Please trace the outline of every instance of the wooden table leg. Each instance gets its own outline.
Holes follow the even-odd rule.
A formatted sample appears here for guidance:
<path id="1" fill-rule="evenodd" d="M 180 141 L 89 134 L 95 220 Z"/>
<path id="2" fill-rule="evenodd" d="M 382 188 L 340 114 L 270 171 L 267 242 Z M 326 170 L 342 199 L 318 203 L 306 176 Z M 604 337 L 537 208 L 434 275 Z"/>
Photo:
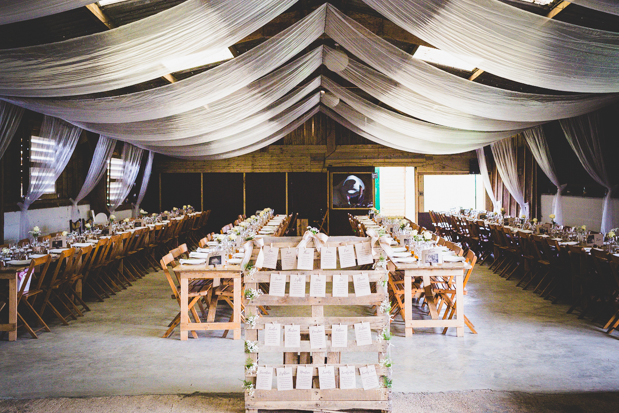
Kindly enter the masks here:
<path id="1" fill-rule="evenodd" d="M 463 276 L 456 276 L 456 320 L 459 322 L 456 328 L 457 332 L 457 337 L 464 337 L 464 332 L 465 320 L 463 306 Z"/>
<path id="2" fill-rule="evenodd" d="M 429 275 L 424 275 L 423 278 L 425 298 L 432 320 L 438 319 L 438 311 L 436 305 L 436 300 L 432 288 L 431 279 Z"/>
<path id="3" fill-rule="evenodd" d="M 15 326 L 9 333 L 9 341 L 16 341 L 17 337 L 17 275 L 14 276 L 16 277 L 9 280 L 9 309 L 8 307 L 9 315 L 8 323 Z"/>
<path id="4" fill-rule="evenodd" d="M 233 319 L 236 324 L 241 322 L 241 309 L 242 303 L 241 292 L 242 288 L 241 283 L 241 278 L 234 278 L 234 298 L 233 313 L 234 317 Z M 239 327 L 234 329 L 234 333 L 233 337 L 235 341 L 241 339 L 241 329 L 239 324 Z"/>
<path id="5" fill-rule="evenodd" d="M 405 328 L 405 337 L 409 337 L 413 335 L 413 328 L 409 326 L 409 322 L 412 322 L 412 278 L 410 274 L 406 271 L 404 276 L 405 296 L 405 301 L 404 305 L 406 310 L 404 314 Z"/>
<path id="6" fill-rule="evenodd" d="M 181 288 L 180 307 L 180 314 L 181 318 L 180 323 L 180 339 L 183 341 L 188 340 L 188 332 L 189 330 L 188 325 L 189 321 L 188 308 L 188 278 L 181 278 L 180 283 Z"/>

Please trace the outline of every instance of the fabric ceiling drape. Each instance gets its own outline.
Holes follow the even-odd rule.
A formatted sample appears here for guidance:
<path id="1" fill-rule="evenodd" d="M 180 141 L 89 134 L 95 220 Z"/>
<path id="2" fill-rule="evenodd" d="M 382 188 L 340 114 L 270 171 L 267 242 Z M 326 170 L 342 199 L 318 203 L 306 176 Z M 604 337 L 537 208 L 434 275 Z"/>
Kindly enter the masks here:
<path id="1" fill-rule="evenodd" d="M 573 0 L 570 2 L 578 5 L 610 14 L 619 15 L 619 2 L 616 0 Z"/>
<path id="2" fill-rule="evenodd" d="M 44 194 L 51 184 L 54 184 L 66 166 L 72 155 L 81 134 L 82 130 L 59 119 L 45 116 L 41 128 L 40 137 L 32 137 L 31 147 L 40 147 L 44 153 L 49 154 L 40 159 L 31 158 L 31 162 L 36 161 L 37 168 L 35 173 L 30 173 L 30 183 L 23 202 L 17 203 L 21 210 L 20 217 L 20 238 L 26 238 L 29 230 L 28 208 Z"/>
<path id="3" fill-rule="evenodd" d="M 556 174 L 556 171 L 551 157 L 550 152 L 543 129 L 539 126 L 525 131 L 523 134 L 530 149 L 535 159 L 542 170 L 553 184 L 557 187 L 557 192 L 553 201 L 552 210 L 555 217 L 554 221 L 560 225 L 564 225 L 563 218 L 562 196 L 561 192 L 565 188 L 566 184 L 561 184 Z"/>
<path id="4" fill-rule="evenodd" d="M 257 1 L 235 0 L 188 0 L 176 6 L 149 17 L 108 31 L 55 43 L 19 48 L 0 50 L 0 95 L 42 97 L 79 95 L 113 90 L 151 80 L 172 72 L 197 66 L 213 51 L 227 48 L 260 28 L 294 4 L 298 0 L 265 0 Z"/>
<path id="5" fill-rule="evenodd" d="M 606 233 L 611 229 L 619 226 L 619 220 L 614 211 L 614 205 L 617 201 L 612 198 L 619 185 L 619 177 L 609 172 L 611 166 L 607 162 L 606 157 L 610 155 L 604 147 L 604 141 L 611 138 L 606 135 L 600 124 L 600 114 L 596 112 L 588 115 L 567 119 L 559 121 L 569 144 L 576 154 L 587 173 L 598 183 L 607 189 L 607 194 L 603 202 L 603 209 L 601 227 L 601 232 Z"/>
<path id="6" fill-rule="evenodd" d="M 110 194 L 110 205 L 108 208 L 110 213 L 114 213 L 127 197 L 136 181 L 140 168 L 140 163 L 143 153 L 143 149 L 127 143 L 125 141 L 121 155 L 122 167 L 122 176 L 118 192 Z"/>
<path id="7" fill-rule="evenodd" d="M 72 204 L 71 213 L 72 220 L 75 221 L 79 219 L 78 203 L 88 195 L 100 181 L 106 173 L 110 159 L 111 159 L 117 140 L 101 135 L 97 143 L 88 172 L 83 185 L 75 199 L 71 199 Z"/>
<path id="8" fill-rule="evenodd" d="M 619 92 L 619 33 L 588 28 L 541 16 L 495 0 L 362 0 L 368 5 L 402 28 L 440 49 L 453 54 L 479 68 L 507 79 L 539 87 L 570 92 L 593 93 Z"/>
<path id="9" fill-rule="evenodd" d="M 149 151 L 146 165 L 145 166 L 144 172 L 139 192 L 138 193 L 137 199 L 133 209 L 133 216 L 136 217 L 139 215 L 140 207 L 145 195 L 151 175 L 153 162 L 155 153 L 153 151 Z"/>
<path id="10" fill-rule="evenodd" d="M 492 185 L 490 181 L 489 174 L 487 167 L 485 152 L 485 148 L 480 148 L 476 150 L 476 152 L 479 166 L 485 188 L 488 195 L 493 205 L 493 209 L 496 213 L 500 212 L 501 206 L 500 202 L 496 199 Z"/>
<path id="11" fill-rule="evenodd" d="M 93 0 L 0 0 L 0 25 L 8 24 L 43 17 L 78 8 L 94 2 Z"/>
<path id="12" fill-rule="evenodd" d="M 23 116 L 24 110 L 23 108 L 10 104 L 6 102 L 0 101 L 0 159 L 1 159 L 13 138 Z"/>
<path id="13" fill-rule="evenodd" d="M 491 147 L 497 170 L 506 188 L 520 206 L 520 214 L 528 218 L 529 216 L 529 205 L 525 201 L 523 189 L 520 183 L 517 165 L 516 144 L 516 137 L 502 140 L 492 144 Z"/>

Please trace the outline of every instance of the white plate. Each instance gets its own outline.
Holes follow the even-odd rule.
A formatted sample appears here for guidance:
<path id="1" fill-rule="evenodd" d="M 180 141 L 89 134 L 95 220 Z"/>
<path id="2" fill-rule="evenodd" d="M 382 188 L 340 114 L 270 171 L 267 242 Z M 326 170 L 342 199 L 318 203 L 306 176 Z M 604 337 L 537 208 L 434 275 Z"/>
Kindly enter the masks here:
<path id="1" fill-rule="evenodd" d="M 61 248 L 57 249 L 51 249 L 50 248 L 49 253 L 54 254 L 59 254 L 63 252 L 64 251 L 68 250 L 68 248 Z"/>
<path id="2" fill-rule="evenodd" d="M 394 258 L 394 260 L 392 261 L 399 263 L 413 263 L 417 261 L 417 259 L 411 256 L 412 257 L 402 258 Z"/>
<path id="3" fill-rule="evenodd" d="M 391 255 L 395 258 L 402 258 L 411 257 L 411 256 L 410 252 L 398 252 Z"/>
<path id="4" fill-rule="evenodd" d="M 30 264 L 30 261 L 32 260 L 11 260 L 7 262 L 8 265 L 12 265 L 17 266 L 26 265 Z"/>
<path id="5" fill-rule="evenodd" d="M 220 244 L 216 241 L 208 241 L 207 244 L 209 246 L 216 246 Z"/>
<path id="6" fill-rule="evenodd" d="M 47 254 L 31 254 L 30 257 L 32 259 L 40 258 L 45 256 Z"/>
<path id="7" fill-rule="evenodd" d="M 395 253 L 399 252 L 403 252 L 407 251 L 405 247 L 395 247 L 397 248 L 392 248 L 392 251 Z"/>
<path id="8" fill-rule="evenodd" d="M 93 245 L 94 244 L 87 242 L 89 243 L 75 243 L 71 246 L 76 247 L 88 247 Z"/>
<path id="9" fill-rule="evenodd" d="M 578 242 L 576 241 L 568 241 L 564 242 L 559 242 L 560 245 L 578 245 Z"/>
<path id="10" fill-rule="evenodd" d="M 464 261 L 464 257 L 452 256 L 444 256 L 443 259 L 444 262 L 460 262 Z"/>
<path id="11" fill-rule="evenodd" d="M 206 260 L 204 259 L 193 259 L 189 258 L 191 259 L 181 259 L 180 262 L 181 265 L 201 265 L 206 263 Z"/>
<path id="12" fill-rule="evenodd" d="M 202 259 L 206 259 L 208 258 L 210 254 L 209 253 L 191 252 L 189 254 L 190 259 L 191 258 Z"/>
<path id="13" fill-rule="evenodd" d="M 233 258 L 228 260 L 228 264 L 240 264 L 242 261 L 242 259 L 240 258 Z"/>
<path id="14" fill-rule="evenodd" d="M 236 253 L 232 256 L 235 258 L 244 258 L 244 256 L 245 254 L 240 252 L 238 253 Z"/>

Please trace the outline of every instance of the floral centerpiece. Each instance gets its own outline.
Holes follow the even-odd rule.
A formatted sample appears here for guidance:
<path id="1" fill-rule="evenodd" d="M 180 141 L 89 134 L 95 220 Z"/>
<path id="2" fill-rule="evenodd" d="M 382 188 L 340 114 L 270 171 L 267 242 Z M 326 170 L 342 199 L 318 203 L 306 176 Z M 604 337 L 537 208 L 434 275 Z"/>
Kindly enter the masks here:
<path id="1" fill-rule="evenodd" d="M 144 218 L 147 214 L 148 216 L 148 212 L 143 209 L 140 209 L 140 216 L 141 214 Z"/>
<path id="2" fill-rule="evenodd" d="M 112 223 L 116 221 L 116 216 L 112 214 L 111 216 L 110 214 L 109 221 Z"/>
<path id="3" fill-rule="evenodd" d="M 41 231 L 39 227 L 37 226 L 36 226 L 31 230 L 29 232 L 35 240 L 37 238 L 41 235 Z"/>
<path id="4" fill-rule="evenodd" d="M 555 214 L 550 214 L 549 217 L 551 221 L 551 223 L 553 226 L 556 225 L 555 218 L 556 218 Z"/>

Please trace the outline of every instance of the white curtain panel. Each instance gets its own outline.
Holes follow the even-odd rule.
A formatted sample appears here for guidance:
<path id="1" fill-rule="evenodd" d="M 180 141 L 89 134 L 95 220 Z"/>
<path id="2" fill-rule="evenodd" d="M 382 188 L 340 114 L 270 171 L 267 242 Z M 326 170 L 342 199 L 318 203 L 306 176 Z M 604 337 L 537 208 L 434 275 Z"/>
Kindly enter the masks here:
<path id="1" fill-rule="evenodd" d="M 133 216 L 136 217 L 139 215 L 140 207 L 145 195 L 151 175 L 153 162 L 155 153 L 149 150 L 147 161 L 145 167 L 140 189 L 138 195 L 133 211 Z"/>
<path id="2" fill-rule="evenodd" d="M 111 214 L 122 204 L 129 194 L 137 178 L 140 168 L 140 163 L 143 153 L 143 149 L 125 142 L 123 148 L 121 156 L 122 164 L 122 177 L 119 191 L 110 197 L 110 205 L 108 208 Z"/>
<path id="3" fill-rule="evenodd" d="M 553 161 L 551 157 L 545 134 L 542 127 L 540 126 L 524 131 L 523 135 L 535 159 L 542 170 L 553 184 L 557 187 L 557 193 L 553 201 L 552 211 L 555 216 L 555 220 L 559 225 L 563 225 L 563 216 L 562 197 L 561 193 L 567 184 L 561 184 L 557 176 Z"/>
<path id="4" fill-rule="evenodd" d="M 113 90 L 147 81 L 172 72 L 198 66 L 200 59 L 208 58 L 209 53 L 229 47 L 260 28 L 294 4 L 298 0 L 265 0 L 257 1 L 235 0 L 188 0 L 181 4 L 149 17 L 108 31 L 55 43 L 12 49 L 0 50 L 0 94 L 10 96 L 46 97 L 79 95 Z"/>
<path id="5" fill-rule="evenodd" d="M 207 105 L 180 114 L 157 119 L 137 122 L 117 123 L 90 123 L 72 122 L 85 129 L 132 142 L 145 141 L 161 143 L 159 141 L 179 142 L 183 139 L 214 132 L 223 128 L 227 130 L 233 130 L 239 126 L 239 122 L 268 108 L 274 107 L 276 102 L 308 78 L 322 63 L 322 47 L 319 47 L 290 63 L 260 79 L 256 80 L 240 90 Z M 274 115 L 269 115 L 265 120 Z"/>
<path id="6" fill-rule="evenodd" d="M 81 134 L 83 130 L 60 119 L 45 116 L 41 128 L 40 137 L 48 141 L 44 143 L 39 143 L 33 142 L 33 145 L 40 145 L 49 154 L 42 159 L 36 159 L 38 168 L 36 175 L 31 174 L 29 186 L 23 202 L 17 203 L 21 210 L 20 219 L 20 236 L 22 239 L 28 236 L 29 225 L 28 210 L 31 205 L 43 195 L 50 184 L 56 181 L 66 166 L 72 155 Z"/>
<path id="7" fill-rule="evenodd" d="M 96 146 L 88 172 L 83 185 L 75 199 L 71 199 L 72 204 L 71 213 L 71 218 L 74 222 L 79 219 L 78 203 L 88 195 L 100 181 L 104 176 L 107 170 L 109 161 L 112 156 L 117 140 L 104 136 L 100 136 Z"/>
<path id="8" fill-rule="evenodd" d="M 606 157 L 613 157 L 604 148 L 604 140 L 617 137 L 605 136 L 601 127 L 599 113 L 594 113 L 587 115 L 559 121 L 569 144 L 576 154 L 587 173 L 598 183 L 607 189 L 607 194 L 604 199 L 601 230 L 604 234 L 611 229 L 619 226 L 619 217 L 615 216 L 614 209 L 614 203 L 618 201 L 612 198 L 619 185 L 619 177 L 609 173 L 609 166 L 606 161 Z"/>
<path id="9" fill-rule="evenodd" d="M 47 16 L 82 7 L 95 2 L 91 0 L 0 0 L 0 25 L 8 24 L 37 18 Z"/>
<path id="10" fill-rule="evenodd" d="M 0 101 L 0 159 L 2 158 L 12 139 L 18 128 L 24 112 L 23 108 L 4 102 Z"/>
<path id="11" fill-rule="evenodd" d="M 491 182 L 490 181 L 489 175 L 484 148 L 480 148 L 476 150 L 478 162 L 480 169 L 485 189 L 493 205 L 494 212 L 500 212 L 501 206 L 500 202 L 496 199 Z"/>
<path id="12" fill-rule="evenodd" d="M 544 17 L 495 0 L 362 0 L 368 5 L 407 31 L 440 49 L 455 55 L 483 70 L 510 80 L 545 88 L 571 92 L 598 93 L 619 92 L 619 33 L 588 28 Z"/>
<path id="13" fill-rule="evenodd" d="M 573 0 L 570 2 L 578 5 L 610 14 L 619 15 L 619 1 L 615 0 Z"/>
<path id="14" fill-rule="evenodd" d="M 506 188 L 520 206 L 520 214 L 529 217 L 529 204 L 525 202 L 523 189 L 520 183 L 517 164 L 516 141 L 517 138 L 508 138 L 492 144 L 491 146 L 492 152 L 497 168 L 499 174 Z"/>
<path id="15" fill-rule="evenodd" d="M 100 98 L 48 99 L 21 99 L 2 97 L 2 99 L 34 111 L 59 117 L 71 122 L 111 123 L 134 122 L 161 118 L 178 114 L 208 105 L 246 87 L 252 82 L 266 75 L 286 63 L 309 46 L 324 33 L 326 6 L 325 4 L 300 21 L 245 53 L 214 68 L 175 83 L 144 91 L 116 96 Z"/>

